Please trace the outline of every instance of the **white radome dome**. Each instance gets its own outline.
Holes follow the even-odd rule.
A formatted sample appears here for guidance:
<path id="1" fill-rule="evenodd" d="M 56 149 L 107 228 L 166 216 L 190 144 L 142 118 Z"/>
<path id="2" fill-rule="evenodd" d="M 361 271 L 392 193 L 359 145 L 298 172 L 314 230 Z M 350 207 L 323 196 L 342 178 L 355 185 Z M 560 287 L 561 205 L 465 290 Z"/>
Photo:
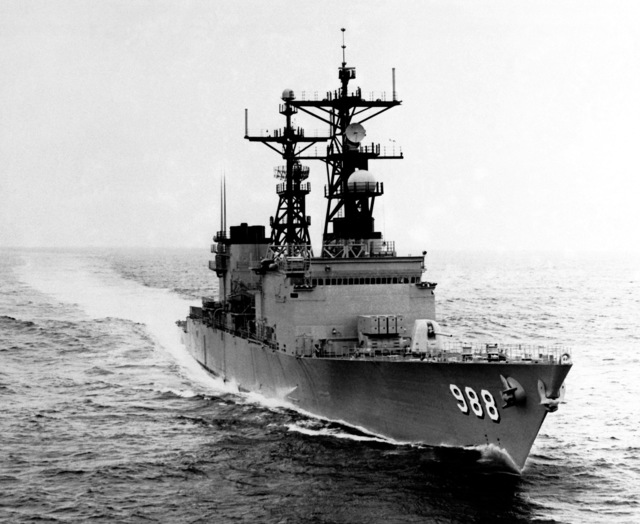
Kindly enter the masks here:
<path id="1" fill-rule="evenodd" d="M 293 90 L 291 89 L 284 89 L 282 95 L 282 100 L 293 100 L 295 99 L 295 95 Z"/>
<path id="2" fill-rule="evenodd" d="M 375 178 L 372 173 L 366 170 L 357 170 L 353 173 L 352 173 L 348 180 L 347 185 L 350 190 L 354 190 L 363 189 L 368 186 L 364 185 L 367 184 L 370 186 L 375 184 L 376 182 Z"/>

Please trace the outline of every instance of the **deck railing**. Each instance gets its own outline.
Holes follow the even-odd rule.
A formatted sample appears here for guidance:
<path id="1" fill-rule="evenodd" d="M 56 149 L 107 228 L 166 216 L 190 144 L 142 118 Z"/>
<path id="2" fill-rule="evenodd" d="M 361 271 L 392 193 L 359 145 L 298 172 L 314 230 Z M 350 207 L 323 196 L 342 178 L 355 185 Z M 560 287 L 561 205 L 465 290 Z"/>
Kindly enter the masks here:
<path id="1" fill-rule="evenodd" d="M 466 362 L 525 363 L 552 363 L 567 362 L 571 360 L 571 348 L 561 345 L 546 345 L 511 343 L 492 344 L 480 343 L 443 343 L 440 348 L 425 352 L 411 352 L 409 348 L 380 348 L 372 349 L 357 347 L 340 347 L 321 350 L 316 356 L 322 358 L 331 358 L 384 360 L 417 359 L 428 361 L 449 363 Z"/>

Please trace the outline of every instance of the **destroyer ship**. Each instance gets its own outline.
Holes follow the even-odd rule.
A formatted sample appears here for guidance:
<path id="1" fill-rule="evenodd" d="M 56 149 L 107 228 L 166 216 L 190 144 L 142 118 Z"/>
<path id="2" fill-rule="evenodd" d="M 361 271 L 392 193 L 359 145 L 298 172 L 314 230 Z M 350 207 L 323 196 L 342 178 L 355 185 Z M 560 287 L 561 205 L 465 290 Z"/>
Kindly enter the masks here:
<path id="1" fill-rule="evenodd" d="M 236 384 L 240 391 L 258 392 L 308 414 L 347 425 L 396 442 L 422 445 L 501 450 L 510 464 L 521 471 L 547 413 L 556 411 L 564 396 L 564 380 L 572 365 L 570 353 L 564 348 L 455 341 L 436 322 L 435 283 L 430 281 L 425 266 L 426 251 L 420 256 L 398 256 L 393 242 L 384 239 L 374 226 L 374 203 L 385 191 L 368 166 L 376 160 L 403 159 L 403 152 L 366 142 L 366 128 L 375 117 L 402 104 L 396 94 L 394 69 L 390 96 L 364 96 L 360 88 L 349 90 L 356 75 L 355 67 L 347 67 L 343 37 L 342 62 L 338 69 L 339 88 L 320 96 L 283 90 L 279 113 L 285 119 L 281 128 L 251 136 L 245 109 L 245 140 L 264 144 L 281 156 L 283 165 L 275 167 L 277 211 L 270 221 L 270 236 L 263 225 L 240 224 L 226 228 L 226 197 L 221 197 L 221 227 L 214 237 L 215 260 L 208 263 L 219 279 L 219 297 L 202 299 L 202 307 L 192 307 L 186 321 L 181 321 L 186 348 L 207 372 Z M 325 163 L 327 180 L 323 196 L 328 200 L 320 253 L 314 254 L 304 202 L 310 190 L 308 161 Z M 310 136 L 292 121 L 298 115 L 325 123 L 327 134 Z"/>

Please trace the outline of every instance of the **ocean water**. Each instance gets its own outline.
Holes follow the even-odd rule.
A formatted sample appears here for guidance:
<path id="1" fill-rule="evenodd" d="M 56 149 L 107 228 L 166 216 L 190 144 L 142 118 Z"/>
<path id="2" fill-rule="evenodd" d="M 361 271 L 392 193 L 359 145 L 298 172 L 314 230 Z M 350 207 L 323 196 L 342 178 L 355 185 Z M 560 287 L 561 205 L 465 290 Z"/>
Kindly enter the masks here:
<path id="1" fill-rule="evenodd" d="M 480 340 L 559 342 L 572 346 L 574 366 L 567 380 L 567 403 L 546 419 L 523 473 L 516 476 L 494 466 L 491 458 L 474 451 L 403 446 L 368 437 L 338 425 L 312 419 L 255 396 L 242 395 L 201 371 L 181 345 L 176 324 L 202 296 L 215 294 L 215 275 L 206 269 L 206 251 L 107 251 L 0 250 L 0 522 L 148 522 L 383 523 L 555 522 L 559 523 L 640 522 L 640 316 L 640 257 L 611 255 L 438 253 L 428 255 L 429 280 L 438 282 L 438 316 L 448 331 L 464 338 Z"/>

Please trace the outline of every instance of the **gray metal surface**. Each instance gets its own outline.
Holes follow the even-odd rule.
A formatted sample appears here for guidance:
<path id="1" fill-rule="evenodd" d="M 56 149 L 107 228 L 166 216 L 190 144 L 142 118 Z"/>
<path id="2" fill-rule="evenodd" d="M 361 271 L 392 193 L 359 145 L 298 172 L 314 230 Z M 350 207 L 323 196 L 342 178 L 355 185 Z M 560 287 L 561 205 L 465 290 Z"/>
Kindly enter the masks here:
<path id="1" fill-rule="evenodd" d="M 207 326 L 197 320 L 189 319 L 186 326 L 186 345 L 199 363 L 213 374 L 237 383 L 239 388 L 260 393 L 269 398 L 277 398 L 313 415 L 340 422 L 403 443 L 418 443 L 435 446 L 496 446 L 508 454 L 519 469 L 523 468 L 532 445 L 547 412 L 538 392 L 538 380 L 542 381 L 551 396 L 557 396 L 571 364 L 460 362 L 430 362 L 413 359 L 392 359 L 388 360 L 298 357 Z M 526 398 L 518 404 L 504 408 L 501 394 L 504 388 L 501 376 L 517 380 L 524 390 Z"/>

